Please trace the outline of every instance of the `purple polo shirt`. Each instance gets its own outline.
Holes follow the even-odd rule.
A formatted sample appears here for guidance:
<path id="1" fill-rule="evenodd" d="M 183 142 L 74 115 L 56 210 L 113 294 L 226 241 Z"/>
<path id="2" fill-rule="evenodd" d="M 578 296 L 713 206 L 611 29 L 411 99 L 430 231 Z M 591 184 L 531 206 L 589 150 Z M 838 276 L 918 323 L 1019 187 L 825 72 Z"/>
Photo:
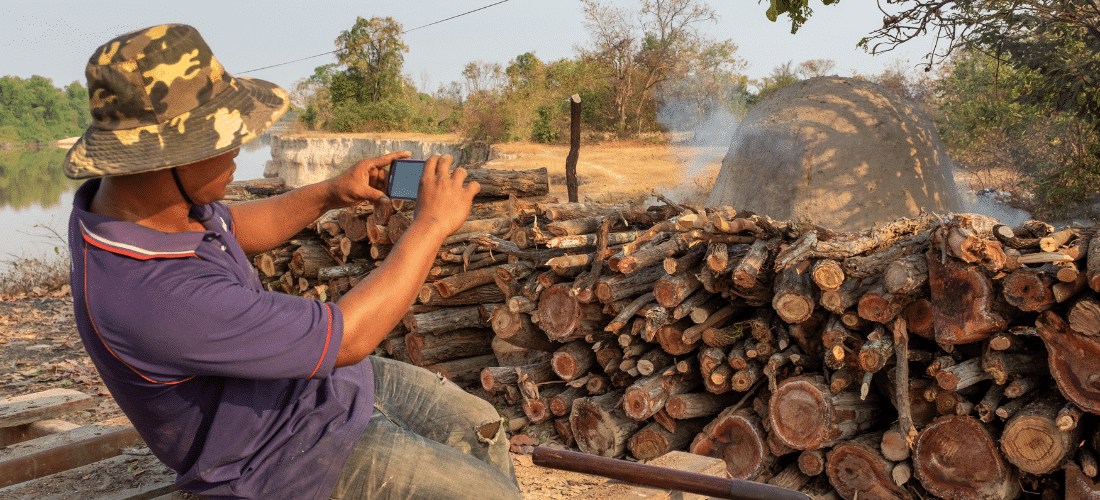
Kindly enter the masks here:
<path id="1" fill-rule="evenodd" d="M 205 225 L 206 231 L 169 234 L 86 211 L 101 181 L 87 181 L 76 193 L 68 234 L 72 259 L 71 283 L 77 325 L 84 345 L 108 389 L 156 456 L 177 472 L 177 487 L 212 498 L 328 499 L 345 462 L 369 420 L 374 400 L 373 379 L 369 360 L 351 367 L 334 368 L 343 332 L 342 316 L 337 305 L 264 290 L 252 265 L 235 238 L 232 218 L 227 207 L 219 203 L 192 208 L 191 216 Z"/>

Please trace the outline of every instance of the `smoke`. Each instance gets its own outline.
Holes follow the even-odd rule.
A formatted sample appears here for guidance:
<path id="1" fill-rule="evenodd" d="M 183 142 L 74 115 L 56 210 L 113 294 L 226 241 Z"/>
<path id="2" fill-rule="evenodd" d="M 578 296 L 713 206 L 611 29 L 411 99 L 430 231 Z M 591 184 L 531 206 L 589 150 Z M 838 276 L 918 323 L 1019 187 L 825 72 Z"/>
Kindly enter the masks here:
<path id="1" fill-rule="evenodd" d="M 685 158 L 682 175 L 678 184 L 657 187 L 660 192 L 673 201 L 700 204 L 704 204 L 713 186 L 717 170 L 729 150 L 741 118 L 732 111 L 730 102 L 711 97 L 703 101 L 683 98 L 666 97 L 657 114 L 657 121 L 669 132 L 674 153 Z M 732 95 L 731 91 L 718 94 Z"/>

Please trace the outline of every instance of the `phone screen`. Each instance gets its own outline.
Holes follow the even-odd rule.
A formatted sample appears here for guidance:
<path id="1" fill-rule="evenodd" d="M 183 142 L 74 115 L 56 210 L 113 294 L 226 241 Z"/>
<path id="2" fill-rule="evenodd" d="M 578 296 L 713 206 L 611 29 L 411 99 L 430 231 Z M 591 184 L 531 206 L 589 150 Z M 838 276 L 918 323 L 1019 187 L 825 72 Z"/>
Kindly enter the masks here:
<path id="1" fill-rule="evenodd" d="M 401 199 L 415 200 L 418 194 L 419 182 L 423 172 L 425 160 L 416 160 L 400 159 L 391 162 L 388 180 L 388 196 L 392 198 Z"/>

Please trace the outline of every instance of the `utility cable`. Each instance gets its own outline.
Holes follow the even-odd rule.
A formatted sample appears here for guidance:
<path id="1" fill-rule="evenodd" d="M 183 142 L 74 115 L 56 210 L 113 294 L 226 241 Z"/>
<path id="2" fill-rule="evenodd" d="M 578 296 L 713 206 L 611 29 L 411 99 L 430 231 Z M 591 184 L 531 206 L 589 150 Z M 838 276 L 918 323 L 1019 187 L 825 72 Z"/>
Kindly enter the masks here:
<path id="1" fill-rule="evenodd" d="M 459 14 L 414 28 L 400 32 L 401 35 L 423 28 L 451 20 L 482 10 L 510 1 L 508 0 L 502 0 L 495 3 L 491 4 Z M 239 72 L 234 74 L 243 74 L 281 66 L 336 53 L 342 49 L 338 49 L 327 52 L 294 60 Z"/>

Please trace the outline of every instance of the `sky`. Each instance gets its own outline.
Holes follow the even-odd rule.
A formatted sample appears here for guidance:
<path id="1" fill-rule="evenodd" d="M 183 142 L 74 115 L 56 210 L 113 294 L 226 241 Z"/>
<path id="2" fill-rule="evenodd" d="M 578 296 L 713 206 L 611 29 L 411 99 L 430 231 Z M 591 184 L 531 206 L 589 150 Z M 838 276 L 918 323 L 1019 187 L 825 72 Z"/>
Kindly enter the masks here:
<path id="1" fill-rule="evenodd" d="M 462 80 L 461 71 L 467 63 L 477 61 L 506 65 L 517 56 L 532 51 L 543 62 L 576 57 L 576 47 L 590 41 L 579 0 L 510 0 L 494 5 L 500 0 L 296 1 L 268 0 L 253 3 L 229 0 L 77 2 L 65 0 L 44 2 L 14 2 L 6 6 L 0 24 L 0 75 L 27 78 L 35 74 L 51 79 L 58 88 L 77 81 L 86 86 L 83 67 L 96 47 L 120 34 L 161 23 L 184 23 L 196 27 L 223 66 L 232 74 L 268 80 L 290 90 L 295 82 L 312 74 L 315 67 L 335 62 L 333 54 L 312 57 L 335 50 L 335 38 L 354 24 L 357 17 L 391 17 L 405 28 L 405 74 L 421 91 L 434 92 L 440 85 Z M 701 26 L 705 34 L 716 40 L 732 40 L 738 47 L 737 55 L 748 63 L 746 74 L 755 80 L 770 74 L 775 67 L 789 61 L 795 64 L 812 59 L 835 60 L 834 72 L 840 76 L 873 75 L 893 67 L 915 68 L 930 49 L 932 41 L 914 40 L 893 51 L 871 56 L 855 44 L 881 23 L 882 15 L 871 0 L 845 0 L 827 7 L 814 0 L 815 14 L 794 36 L 786 16 L 773 23 L 766 19 L 767 0 L 705 0 L 720 15 L 720 22 Z M 640 0 L 612 0 L 610 4 L 636 12 Z M 437 24 L 426 25 L 483 7 L 487 8 Z M 253 70 L 292 61 L 297 61 L 267 69 Z"/>

